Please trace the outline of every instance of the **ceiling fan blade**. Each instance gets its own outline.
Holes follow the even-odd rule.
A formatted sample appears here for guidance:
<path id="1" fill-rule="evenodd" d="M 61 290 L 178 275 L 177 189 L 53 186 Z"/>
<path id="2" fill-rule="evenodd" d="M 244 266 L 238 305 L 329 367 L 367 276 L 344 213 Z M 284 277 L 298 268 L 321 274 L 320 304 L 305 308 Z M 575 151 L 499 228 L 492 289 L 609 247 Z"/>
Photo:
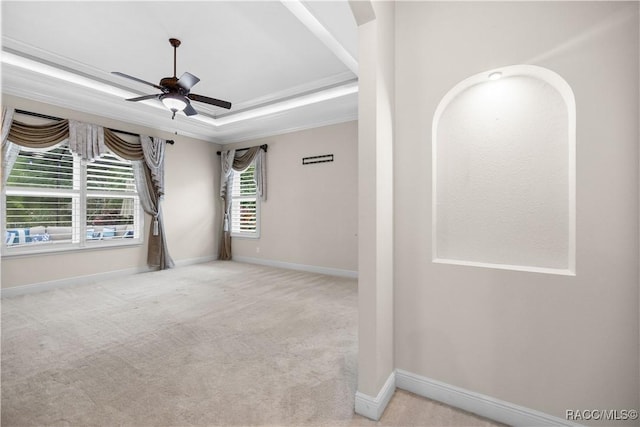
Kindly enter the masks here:
<path id="1" fill-rule="evenodd" d="M 178 81 L 178 85 L 182 88 L 188 91 L 189 90 L 196 84 L 201 80 L 197 77 L 187 72 L 186 72 L 181 75 L 181 76 Z"/>
<path id="2" fill-rule="evenodd" d="M 196 115 L 198 114 L 196 110 L 189 104 L 188 104 L 183 111 L 184 112 L 186 116 L 191 116 Z"/>
<path id="3" fill-rule="evenodd" d="M 201 102 L 220 107 L 227 109 L 230 109 L 232 105 L 230 102 L 216 99 L 200 95 L 194 94 L 187 94 L 188 98 L 195 101 Z"/>
<path id="4" fill-rule="evenodd" d="M 151 99 L 156 99 L 160 96 L 157 94 L 155 95 L 146 95 L 138 97 L 126 99 L 128 101 L 141 101 Z"/>
<path id="5" fill-rule="evenodd" d="M 140 79 L 120 72 L 112 72 L 112 74 L 127 78 L 156 88 L 161 90 L 163 89 L 162 87 L 157 85 Z"/>

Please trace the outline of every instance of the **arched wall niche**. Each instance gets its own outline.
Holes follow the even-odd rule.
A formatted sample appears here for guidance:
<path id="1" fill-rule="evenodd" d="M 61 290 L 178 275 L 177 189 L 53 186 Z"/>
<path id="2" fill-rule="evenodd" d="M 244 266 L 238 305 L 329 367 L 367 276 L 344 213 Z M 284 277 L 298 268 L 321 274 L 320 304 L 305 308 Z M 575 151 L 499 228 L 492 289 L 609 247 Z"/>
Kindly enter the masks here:
<path id="1" fill-rule="evenodd" d="M 433 262 L 568 275 L 575 275 L 575 178 L 576 110 L 573 92 L 565 80 L 553 71 L 538 66 L 514 65 L 476 74 L 457 84 L 441 100 L 434 115 L 432 128 L 433 206 Z M 496 77 L 495 73 L 500 73 L 500 78 L 493 80 L 489 76 Z"/>

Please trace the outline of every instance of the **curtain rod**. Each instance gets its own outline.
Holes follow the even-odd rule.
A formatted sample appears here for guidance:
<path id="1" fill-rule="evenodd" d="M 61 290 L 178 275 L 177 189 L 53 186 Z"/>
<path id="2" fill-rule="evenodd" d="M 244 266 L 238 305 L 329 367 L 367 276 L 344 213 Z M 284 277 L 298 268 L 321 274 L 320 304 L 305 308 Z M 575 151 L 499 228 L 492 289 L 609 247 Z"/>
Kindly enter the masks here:
<path id="1" fill-rule="evenodd" d="M 51 120 L 59 121 L 66 120 L 61 118 L 53 116 L 28 111 L 24 110 L 16 109 L 15 113 L 41 118 Z M 111 131 L 132 136 L 138 137 L 141 135 L 134 133 L 115 129 L 107 128 Z M 166 143 L 174 145 L 174 140 L 167 140 Z"/>
<path id="2" fill-rule="evenodd" d="M 260 145 L 260 148 L 267 152 L 268 146 L 267 144 L 262 144 L 264 145 Z M 244 148 L 236 150 L 236 152 L 245 151 L 249 150 L 249 148 Z M 216 153 L 217 155 L 221 155 L 221 151 L 217 151 Z"/>

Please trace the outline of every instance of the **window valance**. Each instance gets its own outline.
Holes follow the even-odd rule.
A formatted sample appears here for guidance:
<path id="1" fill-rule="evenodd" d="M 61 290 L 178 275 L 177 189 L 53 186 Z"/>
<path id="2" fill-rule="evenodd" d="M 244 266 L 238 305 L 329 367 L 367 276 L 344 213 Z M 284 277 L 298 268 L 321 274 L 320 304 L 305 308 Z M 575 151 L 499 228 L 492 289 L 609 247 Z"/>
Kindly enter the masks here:
<path id="1" fill-rule="evenodd" d="M 73 152 L 88 160 L 99 156 L 102 150 L 86 149 L 88 144 L 101 139 L 106 147 L 119 156 L 128 160 L 144 160 L 142 144 L 129 142 L 121 138 L 112 131 L 102 127 L 65 119 L 61 121 L 38 125 L 27 124 L 14 119 L 10 122 L 7 139 L 11 142 L 20 146 L 32 148 L 46 148 L 54 146 L 71 137 L 70 146 Z M 96 156 L 89 155 L 95 151 Z M 3 138 L 3 146 L 5 143 Z"/>
<path id="2" fill-rule="evenodd" d="M 10 125 L 8 139 L 12 142 L 20 146 L 32 148 L 44 148 L 51 147 L 60 143 L 69 137 L 69 120 L 39 125 L 35 125 L 27 124 L 13 119 Z"/>

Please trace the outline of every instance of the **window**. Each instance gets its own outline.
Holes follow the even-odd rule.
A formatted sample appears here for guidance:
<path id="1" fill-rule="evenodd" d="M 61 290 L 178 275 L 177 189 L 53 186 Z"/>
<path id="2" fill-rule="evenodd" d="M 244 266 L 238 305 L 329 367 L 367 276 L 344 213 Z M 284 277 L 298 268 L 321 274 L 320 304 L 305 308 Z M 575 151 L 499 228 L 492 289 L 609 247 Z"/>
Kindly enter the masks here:
<path id="1" fill-rule="evenodd" d="M 3 192 L 4 219 L 3 226 L 4 241 L 3 254 L 11 254 L 121 245 L 140 243 L 143 217 L 137 192 L 131 162 L 109 153 L 92 162 L 83 161 L 65 145 L 48 150 L 22 148 L 12 169 Z"/>
<path id="2" fill-rule="evenodd" d="M 254 177 L 255 163 L 252 163 L 248 168 L 240 172 L 234 170 L 231 179 L 231 235 L 237 237 L 246 237 L 259 238 L 259 224 L 258 220 L 259 212 L 259 198 L 257 194 L 257 186 Z"/>

